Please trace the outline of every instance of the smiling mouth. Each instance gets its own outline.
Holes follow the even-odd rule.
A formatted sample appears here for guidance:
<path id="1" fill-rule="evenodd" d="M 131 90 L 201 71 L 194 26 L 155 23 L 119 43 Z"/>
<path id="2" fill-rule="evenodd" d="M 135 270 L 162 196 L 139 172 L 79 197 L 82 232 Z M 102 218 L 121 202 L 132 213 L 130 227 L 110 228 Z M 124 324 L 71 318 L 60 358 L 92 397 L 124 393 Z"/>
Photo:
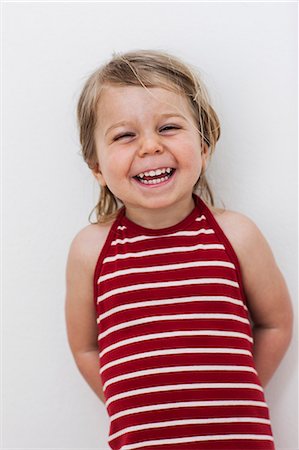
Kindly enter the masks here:
<path id="1" fill-rule="evenodd" d="M 142 177 L 136 176 L 132 177 L 142 184 L 158 184 L 166 181 L 170 178 L 171 178 L 174 173 L 176 169 L 170 169 L 172 170 L 168 173 L 163 174 L 163 176 L 159 175 L 149 176 L 151 175 L 143 175 Z"/>

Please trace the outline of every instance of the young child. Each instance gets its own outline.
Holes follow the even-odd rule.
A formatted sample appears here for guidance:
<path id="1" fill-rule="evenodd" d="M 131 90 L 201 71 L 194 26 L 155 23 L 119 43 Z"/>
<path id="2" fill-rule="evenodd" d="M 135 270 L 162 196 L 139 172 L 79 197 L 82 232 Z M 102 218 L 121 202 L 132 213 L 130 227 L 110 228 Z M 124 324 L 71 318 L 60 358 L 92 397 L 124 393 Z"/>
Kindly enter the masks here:
<path id="1" fill-rule="evenodd" d="M 292 335 L 292 307 L 287 287 L 267 242 L 255 224 L 245 215 L 216 207 L 205 173 L 220 133 L 219 121 L 196 69 L 168 53 L 150 50 L 141 50 L 117 55 L 91 75 L 85 84 L 78 103 L 78 116 L 83 156 L 100 185 L 100 198 L 96 207 L 97 221 L 87 226 L 76 235 L 70 247 L 67 265 L 66 321 L 69 342 L 76 364 L 89 385 L 105 404 L 110 421 L 109 446 L 114 450 L 150 449 L 185 450 L 266 450 L 275 448 L 268 408 L 264 395 L 264 389 L 287 350 Z"/>

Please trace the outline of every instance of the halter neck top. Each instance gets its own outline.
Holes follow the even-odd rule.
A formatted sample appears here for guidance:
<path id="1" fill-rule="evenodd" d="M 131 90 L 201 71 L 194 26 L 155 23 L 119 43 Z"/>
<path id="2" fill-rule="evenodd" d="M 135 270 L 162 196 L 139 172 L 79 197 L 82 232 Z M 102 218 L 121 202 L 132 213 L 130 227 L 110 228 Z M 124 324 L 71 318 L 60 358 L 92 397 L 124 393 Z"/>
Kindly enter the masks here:
<path id="1" fill-rule="evenodd" d="M 194 193 L 195 206 L 188 216 L 174 226 L 160 229 L 151 229 L 140 226 L 126 217 L 124 207 L 120 209 L 99 255 L 94 274 L 94 300 L 98 327 L 99 373 L 110 423 L 108 442 L 111 450 L 275 450 L 268 407 L 253 359 L 253 339 L 239 262 L 233 247 L 203 200 Z"/>

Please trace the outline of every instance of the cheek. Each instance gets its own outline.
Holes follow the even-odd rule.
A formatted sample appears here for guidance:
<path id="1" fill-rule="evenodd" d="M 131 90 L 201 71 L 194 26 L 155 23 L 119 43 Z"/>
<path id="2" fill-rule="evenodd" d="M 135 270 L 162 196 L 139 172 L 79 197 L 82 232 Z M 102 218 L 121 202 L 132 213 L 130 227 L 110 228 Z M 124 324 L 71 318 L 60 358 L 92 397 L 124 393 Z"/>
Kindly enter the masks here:
<path id="1" fill-rule="evenodd" d="M 188 147 L 185 148 L 185 152 L 183 160 L 183 163 L 186 169 L 187 170 L 188 170 L 190 174 L 190 178 L 197 180 L 197 179 L 200 175 L 201 169 L 202 171 L 203 160 L 202 160 L 200 147 L 197 145 L 193 144 Z"/>
<path id="2" fill-rule="evenodd" d="M 103 161 L 103 170 L 105 170 L 107 179 L 113 182 L 115 179 L 119 180 L 119 175 L 125 174 L 129 170 L 131 161 L 129 157 L 128 152 L 123 151 L 121 152 L 112 152 L 106 156 L 105 161 Z"/>
<path id="3" fill-rule="evenodd" d="M 192 166 L 200 164 L 201 160 L 201 151 L 199 146 L 194 144 L 193 142 L 188 142 L 190 143 L 186 143 L 179 148 L 179 152 L 177 154 L 179 159 L 181 159 L 183 163 L 189 167 Z"/>
<path id="4" fill-rule="evenodd" d="M 178 140 L 176 141 L 176 145 L 182 148 L 184 148 L 189 152 L 195 154 L 195 153 L 199 153 L 200 154 L 201 145 L 200 144 L 200 140 L 198 136 L 190 135 L 185 135 L 178 136 Z"/>
<path id="5" fill-rule="evenodd" d="M 128 163 L 130 159 L 128 153 L 129 152 L 124 151 L 122 152 L 118 152 L 110 155 L 108 162 L 109 166 L 113 168 L 124 168 Z"/>

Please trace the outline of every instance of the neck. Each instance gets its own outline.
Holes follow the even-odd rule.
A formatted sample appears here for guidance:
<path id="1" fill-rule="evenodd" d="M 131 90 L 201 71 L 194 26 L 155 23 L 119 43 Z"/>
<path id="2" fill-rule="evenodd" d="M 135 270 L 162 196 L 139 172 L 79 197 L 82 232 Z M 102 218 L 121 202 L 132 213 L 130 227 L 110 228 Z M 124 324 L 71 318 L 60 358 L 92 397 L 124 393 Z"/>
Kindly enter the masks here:
<path id="1" fill-rule="evenodd" d="M 125 214 L 128 219 L 140 226 L 147 228 L 156 229 L 167 228 L 175 225 L 181 221 L 185 218 L 191 213 L 195 206 L 195 202 L 193 196 L 188 199 L 183 199 L 168 207 L 162 209 L 158 208 L 147 208 L 149 209 L 134 207 L 136 208 L 126 207 Z"/>

